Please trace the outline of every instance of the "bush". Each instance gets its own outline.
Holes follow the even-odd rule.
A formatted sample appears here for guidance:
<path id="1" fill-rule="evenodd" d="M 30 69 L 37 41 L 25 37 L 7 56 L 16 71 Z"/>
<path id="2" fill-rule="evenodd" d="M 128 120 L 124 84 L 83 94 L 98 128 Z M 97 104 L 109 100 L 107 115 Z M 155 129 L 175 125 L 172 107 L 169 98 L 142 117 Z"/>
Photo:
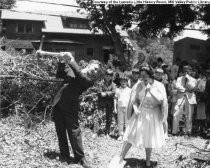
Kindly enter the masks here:
<path id="1" fill-rule="evenodd" d="M 27 128 L 30 127 L 35 120 L 41 122 L 47 118 L 51 119 L 51 113 L 52 111 L 49 105 L 52 101 L 55 95 L 61 86 L 62 82 L 53 82 L 55 76 L 56 70 L 56 61 L 51 58 L 44 58 L 40 59 L 38 64 L 36 56 L 32 54 L 28 55 L 21 55 L 19 54 L 13 55 L 1 50 L 0 51 L 0 58 L 3 64 L 4 65 L 0 68 L 1 78 L 1 108 L 2 116 L 14 115 L 20 116 L 24 116 Z M 97 85 L 104 77 L 104 73 L 107 66 L 103 65 L 98 75 L 97 80 L 94 86 L 88 89 L 80 98 L 80 110 L 79 114 L 81 123 L 84 126 L 92 129 L 99 130 L 103 131 L 105 127 L 105 114 L 98 110 L 98 99 L 97 95 L 98 91 Z M 115 127 L 115 123 L 113 121 L 113 132 Z M 82 66 L 88 65 L 86 63 L 82 63 Z"/>
<path id="2" fill-rule="evenodd" d="M 98 96 L 99 90 L 98 86 L 102 79 L 103 80 L 104 79 L 106 68 L 107 68 L 106 65 L 102 65 L 102 67 L 100 71 L 97 76 L 97 79 L 93 87 L 90 88 L 80 96 L 80 110 L 79 114 L 81 123 L 82 125 L 91 129 L 100 134 L 105 132 L 106 114 L 103 113 L 98 107 Z M 113 121 L 111 127 L 111 133 L 114 134 L 117 132 L 116 121 L 113 117 Z"/>
<path id="3" fill-rule="evenodd" d="M 45 111 L 47 106 L 49 105 L 52 99 L 60 86 L 61 82 L 52 82 L 53 77 L 51 77 L 55 75 L 56 68 L 55 61 L 51 59 L 47 58 L 43 58 L 38 66 L 36 56 L 32 54 L 28 55 L 23 55 L 17 54 L 13 55 L 1 50 L 0 51 L 0 58 L 2 63 L 2 67 L 0 68 L 1 78 L 1 100 L 0 98 L 1 104 L 1 116 L 7 116 L 10 114 L 16 114 L 16 115 L 20 114 L 27 113 L 27 116 L 32 115 L 43 118 L 50 114 L 50 111 Z"/>

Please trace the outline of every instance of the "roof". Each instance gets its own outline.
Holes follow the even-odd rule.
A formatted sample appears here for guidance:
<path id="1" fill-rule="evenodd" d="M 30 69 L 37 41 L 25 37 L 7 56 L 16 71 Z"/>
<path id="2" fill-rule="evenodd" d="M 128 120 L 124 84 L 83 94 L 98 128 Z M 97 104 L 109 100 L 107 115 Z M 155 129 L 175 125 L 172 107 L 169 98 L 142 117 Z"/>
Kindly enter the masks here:
<path id="1" fill-rule="evenodd" d="M 30 40 L 6 40 L 6 42 L 7 46 L 11 46 L 10 45 L 14 48 L 18 48 L 33 49 L 34 48 L 32 44 L 32 41 Z"/>
<path id="2" fill-rule="evenodd" d="M 42 32 L 51 33 L 63 33 L 78 34 L 89 34 L 102 35 L 103 33 L 101 31 L 97 33 L 94 33 L 88 29 L 81 29 L 65 28 L 59 29 L 56 27 L 50 27 L 52 28 L 42 29 Z"/>
<path id="3" fill-rule="evenodd" d="M 8 20 L 25 20 L 40 21 L 45 21 L 46 19 L 45 15 L 41 15 L 28 13 L 21 12 L 17 12 L 10 10 L 2 10 L 1 19 Z"/>
<path id="4" fill-rule="evenodd" d="M 58 14 L 52 15 L 42 14 L 38 13 L 36 14 L 28 12 L 21 12 L 10 10 L 2 10 L 2 12 L 1 19 L 8 20 L 22 20 L 39 21 L 43 21 L 45 24 L 45 28 L 42 29 L 42 32 L 51 33 L 58 33 L 77 34 L 98 35 L 102 35 L 103 33 L 102 31 L 96 32 L 98 33 L 93 33 L 91 30 L 87 29 L 81 29 L 65 28 L 63 27 L 62 18 L 64 16 L 74 18 L 86 18 L 87 20 L 87 15 L 83 15 L 78 13 L 67 13 L 61 16 L 62 15 L 56 15 Z M 121 26 L 116 26 L 117 33 L 118 31 L 122 37 L 128 37 L 128 35 L 126 31 L 124 30 L 122 30 Z"/>
<path id="5" fill-rule="evenodd" d="M 44 41 L 42 42 L 47 43 L 62 43 L 77 44 L 86 44 L 81 42 L 69 40 L 63 39 L 44 39 Z M 35 40 L 33 41 L 31 42 L 33 43 L 40 43 L 40 40 Z"/>
<path id="6" fill-rule="evenodd" d="M 186 37 L 184 38 L 183 38 L 175 42 L 175 43 L 179 43 L 183 41 L 190 41 L 188 40 L 193 41 L 199 41 L 205 43 L 206 41 L 207 40 L 198 39 L 190 37 Z"/>

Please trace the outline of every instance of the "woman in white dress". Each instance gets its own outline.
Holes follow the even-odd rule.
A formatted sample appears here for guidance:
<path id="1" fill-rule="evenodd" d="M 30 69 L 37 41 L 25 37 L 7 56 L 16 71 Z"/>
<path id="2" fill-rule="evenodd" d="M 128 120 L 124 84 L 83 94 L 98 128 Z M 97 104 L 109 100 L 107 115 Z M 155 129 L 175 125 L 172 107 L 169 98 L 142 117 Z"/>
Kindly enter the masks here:
<path id="1" fill-rule="evenodd" d="M 123 139 L 125 142 L 122 149 L 118 162 L 118 166 L 122 168 L 125 163 L 124 158 L 128 151 L 132 145 L 139 147 L 141 146 L 145 148 L 146 154 L 146 167 L 152 167 L 150 160 L 151 153 L 153 148 L 159 148 L 163 146 L 165 142 L 163 126 L 162 121 L 166 120 L 166 116 L 168 108 L 166 92 L 164 85 L 158 81 L 154 80 L 152 68 L 148 67 L 143 67 L 141 70 L 142 81 L 138 83 L 138 86 L 134 87 L 131 94 L 129 105 L 127 111 L 129 122 L 128 126 L 126 129 Z"/>

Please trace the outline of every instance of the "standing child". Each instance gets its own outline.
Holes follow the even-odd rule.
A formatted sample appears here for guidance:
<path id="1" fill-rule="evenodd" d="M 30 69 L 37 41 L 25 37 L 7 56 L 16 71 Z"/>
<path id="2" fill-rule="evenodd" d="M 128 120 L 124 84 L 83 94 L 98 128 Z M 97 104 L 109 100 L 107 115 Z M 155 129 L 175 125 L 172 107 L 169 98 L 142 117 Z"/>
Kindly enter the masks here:
<path id="1" fill-rule="evenodd" d="M 126 113 L 129 100 L 131 92 L 131 88 L 128 87 L 128 79 L 125 74 L 122 74 L 120 77 L 120 87 L 116 89 L 115 95 L 114 106 L 115 113 L 117 113 L 118 118 L 118 122 L 119 136 L 118 140 L 122 140 L 124 132 L 124 125 L 127 126 L 127 113 Z"/>
<path id="2" fill-rule="evenodd" d="M 109 138 L 111 124 L 112 122 L 114 102 L 114 98 L 116 86 L 114 82 L 113 81 L 113 70 L 109 69 L 107 69 L 105 73 L 104 81 L 103 79 L 99 84 L 98 103 L 99 109 L 103 111 L 106 115 L 106 129 L 105 133 Z"/>
<path id="3" fill-rule="evenodd" d="M 135 68 L 134 69 L 133 67 L 132 72 L 130 79 L 128 81 L 128 86 L 131 88 L 139 81 L 140 73 L 139 69 Z"/>

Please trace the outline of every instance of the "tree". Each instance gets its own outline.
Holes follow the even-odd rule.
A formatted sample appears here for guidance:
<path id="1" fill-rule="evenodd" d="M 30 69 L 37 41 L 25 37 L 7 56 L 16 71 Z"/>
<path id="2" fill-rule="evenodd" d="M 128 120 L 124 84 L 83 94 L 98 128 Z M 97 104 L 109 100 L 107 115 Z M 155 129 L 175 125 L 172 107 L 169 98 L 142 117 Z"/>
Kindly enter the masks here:
<path id="1" fill-rule="evenodd" d="M 210 5 L 202 5 L 198 7 L 199 15 L 198 20 L 199 20 L 203 22 L 208 26 L 210 25 Z M 210 27 L 208 28 L 203 30 L 204 33 L 210 35 Z"/>
<path id="2" fill-rule="evenodd" d="M 88 11 L 90 15 L 90 27 L 96 31 L 101 30 L 106 34 L 111 37 L 114 43 L 115 50 L 116 54 L 122 62 L 125 62 L 125 59 L 122 53 L 123 51 L 119 33 L 115 30 L 117 25 L 122 26 L 123 29 L 129 29 L 134 22 L 137 24 L 138 30 L 140 35 L 146 38 L 151 38 L 160 36 L 166 27 L 169 30 L 166 36 L 172 38 L 178 34 L 186 28 L 186 26 L 197 21 L 205 22 L 208 26 L 210 23 L 210 5 L 175 5 L 171 4 L 163 5 L 146 5 L 148 4 L 140 5 L 111 5 L 113 4 L 103 5 L 105 4 L 99 5 L 93 4 L 93 0 L 77 0 L 77 2 L 80 6 Z M 210 28 L 206 30 L 205 29 L 204 33 L 210 33 Z"/>
<path id="3" fill-rule="evenodd" d="M 14 7 L 16 1 L 14 0 L 0 0 L 0 9 L 12 9 L 10 8 Z M 3 34 L 1 34 L 2 32 L 2 22 L 0 18 L 0 36 Z M 0 16 L 1 18 L 1 10 L 0 12 Z"/>
<path id="4" fill-rule="evenodd" d="M 0 9 L 12 9 L 10 8 L 14 7 L 16 1 L 14 0 L 0 0 Z"/>
<path id="5" fill-rule="evenodd" d="M 88 11 L 90 15 L 90 27 L 96 32 L 100 30 L 102 30 L 106 35 L 110 36 L 114 44 L 115 52 L 116 56 L 117 55 L 121 62 L 125 63 L 125 59 L 123 55 L 123 46 L 121 42 L 121 40 L 120 33 L 116 30 L 116 26 L 123 26 L 123 28 L 128 28 L 131 26 L 133 18 L 133 12 L 135 7 L 131 5 L 95 5 L 92 0 L 85 0 L 87 1 L 81 0 L 77 0 L 77 2 L 80 6 Z"/>
<path id="6" fill-rule="evenodd" d="M 152 65 L 152 64 L 156 62 L 157 58 L 160 57 L 164 60 L 165 63 L 170 65 L 172 63 L 173 57 L 173 47 L 174 43 L 172 39 L 169 38 L 164 36 L 157 38 L 146 38 L 141 35 L 138 30 L 138 29 L 131 31 L 129 31 L 129 33 L 130 39 L 135 46 L 139 51 L 143 53 L 146 57 L 147 62 Z M 138 53 L 135 53 L 133 58 L 134 62 L 136 62 L 138 55 Z"/>
<path id="7" fill-rule="evenodd" d="M 139 31 L 140 34 L 145 37 L 156 37 L 162 33 L 165 28 L 168 28 L 168 35 L 169 37 L 173 37 L 180 33 L 189 23 L 193 23 L 197 18 L 198 14 L 198 11 L 194 10 L 194 8 L 190 5 L 145 5 L 145 7 L 143 11 L 138 13 L 137 19 Z"/>

